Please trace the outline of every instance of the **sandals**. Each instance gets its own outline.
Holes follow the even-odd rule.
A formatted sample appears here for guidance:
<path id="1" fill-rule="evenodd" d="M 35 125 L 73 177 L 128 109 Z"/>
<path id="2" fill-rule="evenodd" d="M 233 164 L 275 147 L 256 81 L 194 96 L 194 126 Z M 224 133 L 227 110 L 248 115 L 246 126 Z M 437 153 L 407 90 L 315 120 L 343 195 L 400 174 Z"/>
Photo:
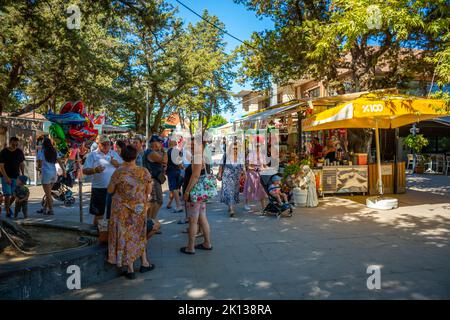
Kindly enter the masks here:
<path id="1" fill-rule="evenodd" d="M 140 269 L 140 273 L 144 273 L 150 271 L 152 271 L 155 267 L 155 265 L 153 264 L 148 265 L 150 266 L 141 266 Z"/>
<path id="2" fill-rule="evenodd" d="M 209 251 L 213 249 L 212 246 L 209 248 L 204 247 L 203 244 L 199 244 L 195 246 L 195 249 L 204 250 L 205 250 Z"/>
<path id="3" fill-rule="evenodd" d="M 196 253 L 194 252 L 187 251 L 187 247 L 182 247 L 181 249 L 180 247 L 180 252 L 184 253 L 185 254 L 192 255 Z"/>

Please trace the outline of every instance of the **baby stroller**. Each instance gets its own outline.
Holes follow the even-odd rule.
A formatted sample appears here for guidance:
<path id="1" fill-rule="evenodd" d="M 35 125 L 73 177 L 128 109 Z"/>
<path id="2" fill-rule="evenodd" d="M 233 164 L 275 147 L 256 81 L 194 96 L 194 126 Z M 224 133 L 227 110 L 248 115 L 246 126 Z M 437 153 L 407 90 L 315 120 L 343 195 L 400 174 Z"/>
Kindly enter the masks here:
<path id="1" fill-rule="evenodd" d="M 269 191 L 269 187 L 272 182 L 273 177 L 279 175 L 277 174 L 271 176 L 268 180 L 269 181 L 264 181 L 264 179 L 261 179 L 261 183 L 263 186 L 268 196 L 268 200 L 269 202 L 265 208 L 264 207 L 263 214 L 266 215 L 276 215 L 276 216 L 278 220 L 281 216 L 292 217 L 293 211 L 292 206 L 288 203 L 280 205 L 275 197 L 270 194 Z"/>
<path id="2" fill-rule="evenodd" d="M 74 206 L 75 202 L 75 198 L 70 188 L 74 187 L 73 186 L 73 181 L 72 175 L 68 173 L 66 178 L 62 175 L 58 176 L 57 180 L 54 184 L 51 192 L 54 199 L 57 200 L 62 201 L 66 207 Z M 45 204 L 45 194 L 41 202 L 43 208 Z"/>

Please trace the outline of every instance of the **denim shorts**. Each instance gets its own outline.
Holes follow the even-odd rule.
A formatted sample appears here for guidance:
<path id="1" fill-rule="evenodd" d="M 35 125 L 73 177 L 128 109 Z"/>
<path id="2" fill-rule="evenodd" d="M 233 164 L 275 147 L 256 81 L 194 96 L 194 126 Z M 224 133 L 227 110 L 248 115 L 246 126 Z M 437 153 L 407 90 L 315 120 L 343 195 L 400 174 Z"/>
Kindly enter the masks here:
<path id="1" fill-rule="evenodd" d="M 11 179 L 10 178 L 11 182 L 10 184 L 6 183 L 6 179 L 3 177 L 1 177 L 1 179 L 3 194 L 6 196 L 12 196 L 15 188 L 16 186 L 16 179 Z"/>
<path id="2" fill-rule="evenodd" d="M 178 171 L 169 171 L 167 172 L 169 188 L 169 191 L 172 191 L 180 189 L 182 179 L 180 170 L 176 170 Z"/>

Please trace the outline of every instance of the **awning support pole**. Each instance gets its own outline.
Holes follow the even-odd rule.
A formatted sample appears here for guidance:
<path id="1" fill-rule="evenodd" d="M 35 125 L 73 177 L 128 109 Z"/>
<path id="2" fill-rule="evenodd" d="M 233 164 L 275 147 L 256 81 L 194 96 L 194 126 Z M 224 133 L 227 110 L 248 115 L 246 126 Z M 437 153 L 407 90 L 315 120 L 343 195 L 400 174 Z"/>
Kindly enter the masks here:
<path id="1" fill-rule="evenodd" d="M 378 179 L 377 183 L 379 195 L 382 196 L 383 194 L 383 185 L 382 178 L 381 165 L 380 146 L 379 135 L 378 120 L 375 121 L 376 125 L 375 130 L 376 150 L 377 166 L 378 175 Z"/>
<path id="2" fill-rule="evenodd" d="M 297 151 L 299 158 L 300 159 L 302 155 L 303 146 L 302 135 L 302 122 L 303 116 L 302 118 L 302 114 L 300 111 L 298 112 L 297 113 L 298 122 L 297 127 L 298 138 L 297 147 Z"/>

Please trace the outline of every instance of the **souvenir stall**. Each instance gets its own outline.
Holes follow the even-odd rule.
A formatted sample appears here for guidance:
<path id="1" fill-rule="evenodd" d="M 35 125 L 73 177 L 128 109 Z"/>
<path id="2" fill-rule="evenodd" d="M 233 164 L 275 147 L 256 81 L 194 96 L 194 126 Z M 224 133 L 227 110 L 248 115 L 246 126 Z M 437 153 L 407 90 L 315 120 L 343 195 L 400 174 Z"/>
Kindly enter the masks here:
<path id="1" fill-rule="evenodd" d="M 308 160 L 318 178 L 318 190 L 321 195 L 330 194 L 347 193 L 345 194 L 360 193 L 365 194 L 369 191 L 368 178 L 368 155 L 364 153 L 354 153 L 348 149 L 349 139 L 347 129 L 333 129 L 310 132 L 304 131 L 304 142 L 305 156 Z M 308 124 L 305 120 L 302 125 L 308 130 Z"/>
<path id="2" fill-rule="evenodd" d="M 365 94 L 356 99 L 340 104 L 335 107 L 313 115 L 302 123 L 303 130 L 316 132 L 321 131 L 339 130 L 335 139 L 329 138 L 326 145 L 321 150 L 320 139 L 312 139 L 312 152 L 323 158 L 321 166 L 322 174 L 322 187 L 324 191 L 347 192 L 354 190 L 364 190 L 370 193 L 375 191 L 378 197 L 367 199 L 367 205 L 372 208 L 381 209 L 391 209 L 398 206 L 397 199 L 382 197 L 385 193 L 391 193 L 395 190 L 404 190 L 405 177 L 404 162 L 383 163 L 380 151 L 380 129 L 393 129 L 412 123 L 434 118 L 447 116 L 448 108 L 444 101 L 397 94 L 389 94 L 377 92 Z M 376 164 L 367 163 L 368 155 L 362 154 L 351 155 L 347 150 L 347 159 L 339 159 L 339 155 L 342 151 L 345 156 L 347 143 L 343 139 L 343 129 L 351 130 L 356 129 L 374 130 L 373 134 L 375 139 Z M 343 141 L 338 146 L 337 141 Z M 319 157 L 317 164 L 321 162 Z"/>
<path id="3" fill-rule="evenodd" d="M 298 142 L 299 138 L 298 129 L 298 118 L 297 113 L 303 103 L 297 100 L 295 100 L 282 104 L 250 114 L 243 118 L 235 121 L 234 126 L 234 132 L 240 131 L 244 133 L 246 137 L 250 137 L 254 135 L 262 135 L 268 138 L 266 147 L 268 156 L 271 156 L 272 145 L 279 145 L 276 151 L 278 154 L 280 170 L 283 171 L 283 168 L 290 163 L 299 161 L 298 150 Z M 278 144 L 273 144 L 271 140 L 276 137 Z"/>

